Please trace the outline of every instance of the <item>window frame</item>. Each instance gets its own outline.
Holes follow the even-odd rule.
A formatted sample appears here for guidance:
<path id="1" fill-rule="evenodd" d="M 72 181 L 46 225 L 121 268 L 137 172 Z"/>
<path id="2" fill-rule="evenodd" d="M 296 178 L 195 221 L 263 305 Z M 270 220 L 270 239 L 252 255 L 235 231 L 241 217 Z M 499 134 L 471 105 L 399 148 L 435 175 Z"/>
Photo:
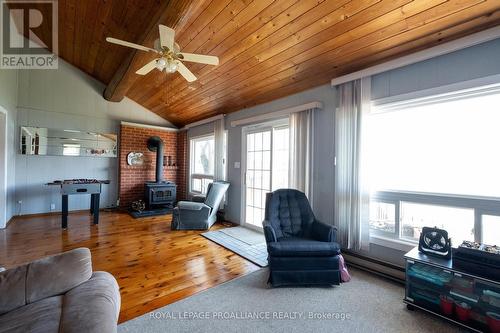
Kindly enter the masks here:
<path id="1" fill-rule="evenodd" d="M 201 191 L 195 191 L 193 188 L 193 182 L 196 178 L 202 181 L 208 179 L 214 181 L 214 174 L 211 175 L 207 174 L 194 173 L 194 159 L 195 149 L 194 149 L 196 142 L 208 140 L 213 139 L 215 144 L 215 134 L 204 134 L 206 135 L 195 136 L 189 138 L 190 145 L 189 162 L 189 193 L 192 195 L 199 195 L 204 193 Z M 215 155 L 214 158 L 215 160 Z"/>
<path id="2" fill-rule="evenodd" d="M 371 201 L 394 204 L 395 210 L 395 234 L 370 229 L 370 243 L 406 251 L 415 246 L 419 242 L 401 237 L 401 206 L 402 202 L 470 209 L 474 210 L 474 241 L 481 242 L 483 238 L 483 232 L 482 219 L 483 215 L 500 216 L 500 198 L 468 195 L 447 194 L 427 192 L 395 191 L 388 190 L 377 192 L 369 197 Z M 482 95 L 495 94 L 500 94 L 499 76 L 492 76 L 439 87 L 371 100 L 371 114 L 399 111 L 403 111 L 407 108 L 475 97 Z M 456 239 L 453 246 L 458 246 Z"/>
<path id="3" fill-rule="evenodd" d="M 403 191 L 379 191 L 370 197 L 370 200 L 375 202 L 390 203 L 395 205 L 395 228 L 396 232 L 392 235 L 392 233 L 383 232 L 370 229 L 370 236 L 387 239 L 392 239 L 414 245 L 419 242 L 407 238 L 403 238 L 401 234 L 401 220 L 400 207 L 403 202 L 457 208 L 473 209 L 474 213 L 474 241 L 478 242 L 482 242 L 482 216 L 487 215 L 500 216 L 500 198 L 495 198 L 447 194 L 430 193 Z"/>

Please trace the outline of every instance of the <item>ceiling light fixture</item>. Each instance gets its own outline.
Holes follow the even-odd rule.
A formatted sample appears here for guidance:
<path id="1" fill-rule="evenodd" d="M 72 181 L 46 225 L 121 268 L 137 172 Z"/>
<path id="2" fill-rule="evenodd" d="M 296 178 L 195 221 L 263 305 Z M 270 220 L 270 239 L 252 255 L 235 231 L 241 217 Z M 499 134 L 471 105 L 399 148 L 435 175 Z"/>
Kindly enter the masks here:
<path id="1" fill-rule="evenodd" d="M 161 71 L 163 71 L 167 65 L 167 63 L 166 59 L 162 58 L 159 58 L 156 63 L 156 68 Z"/>
<path id="2" fill-rule="evenodd" d="M 167 73 L 173 73 L 177 71 L 178 67 L 178 63 L 175 61 L 169 61 L 165 69 Z"/>

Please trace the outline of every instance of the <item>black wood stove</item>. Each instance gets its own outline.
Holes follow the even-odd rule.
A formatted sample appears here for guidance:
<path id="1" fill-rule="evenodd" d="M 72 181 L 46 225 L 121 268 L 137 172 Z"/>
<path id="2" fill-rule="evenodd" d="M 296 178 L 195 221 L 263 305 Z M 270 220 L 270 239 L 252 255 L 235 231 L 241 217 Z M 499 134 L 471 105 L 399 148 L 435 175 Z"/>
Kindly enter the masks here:
<path id="1" fill-rule="evenodd" d="M 156 171 L 155 169 L 156 181 L 145 182 L 145 198 L 147 206 L 147 209 L 164 208 L 173 208 L 176 200 L 176 184 L 172 182 L 163 180 L 163 141 L 158 136 L 153 136 L 148 139 L 147 145 L 149 150 L 156 152 Z"/>

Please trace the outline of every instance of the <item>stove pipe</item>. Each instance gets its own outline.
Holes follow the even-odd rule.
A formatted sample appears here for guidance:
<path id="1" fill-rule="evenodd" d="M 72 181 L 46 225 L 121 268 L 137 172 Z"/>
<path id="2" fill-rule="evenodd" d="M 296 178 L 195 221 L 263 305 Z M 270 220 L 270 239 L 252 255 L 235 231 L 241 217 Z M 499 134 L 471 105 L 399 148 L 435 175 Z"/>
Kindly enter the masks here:
<path id="1" fill-rule="evenodd" d="M 162 183 L 163 181 L 163 142 L 161 138 L 157 136 L 154 136 L 149 138 L 147 142 L 147 146 L 149 150 L 155 152 L 156 150 L 156 171 L 155 169 L 156 177 L 156 183 Z"/>

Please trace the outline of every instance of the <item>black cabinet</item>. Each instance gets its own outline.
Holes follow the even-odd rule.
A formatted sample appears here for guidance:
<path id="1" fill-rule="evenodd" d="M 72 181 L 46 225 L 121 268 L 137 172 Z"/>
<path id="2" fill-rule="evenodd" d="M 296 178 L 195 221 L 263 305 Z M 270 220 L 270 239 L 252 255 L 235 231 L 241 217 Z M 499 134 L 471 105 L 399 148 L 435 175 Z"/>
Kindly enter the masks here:
<path id="1" fill-rule="evenodd" d="M 453 261 L 439 258 L 431 257 L 421 253 L 416 248 L 405 255 L 406 265 L 406 288 L 404 301 L 410 309 L 418 308 L 427 311 L 474 331 L 500 333 L 500 277 L 496 280 L 477 276 L 472 272 L 460 270 L 453 266 Z"/>

